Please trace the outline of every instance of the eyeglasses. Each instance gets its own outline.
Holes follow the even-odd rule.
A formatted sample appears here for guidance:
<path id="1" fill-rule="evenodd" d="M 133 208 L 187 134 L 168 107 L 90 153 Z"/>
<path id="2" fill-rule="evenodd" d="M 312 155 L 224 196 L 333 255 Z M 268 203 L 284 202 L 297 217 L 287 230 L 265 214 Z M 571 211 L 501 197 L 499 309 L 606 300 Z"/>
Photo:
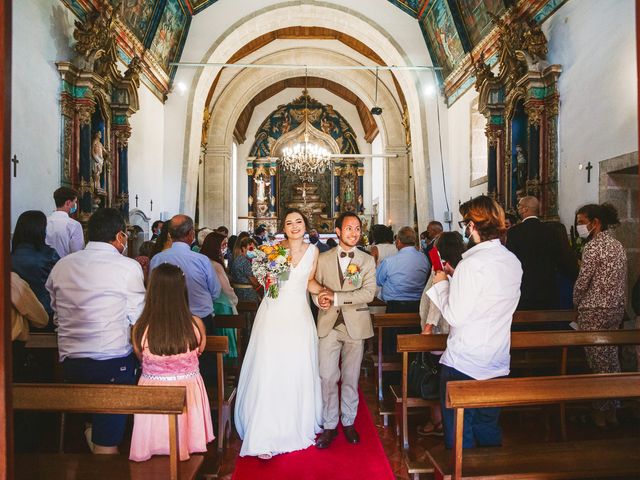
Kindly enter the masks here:
<path id="1" fill-rule="evenodd" d="M 459 227 L 462 228 L 466 228 L 470 222 L 470 220 L 462 220 L 458 222 Z"/>

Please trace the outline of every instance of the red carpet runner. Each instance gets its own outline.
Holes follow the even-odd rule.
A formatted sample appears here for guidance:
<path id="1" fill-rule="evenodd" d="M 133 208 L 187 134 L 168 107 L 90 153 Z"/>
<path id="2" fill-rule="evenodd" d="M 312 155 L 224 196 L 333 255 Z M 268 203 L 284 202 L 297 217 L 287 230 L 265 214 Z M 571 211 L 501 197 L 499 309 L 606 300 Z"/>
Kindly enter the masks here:
<path id="1" fill-rule="evenodd" d="M 357 445 L 347 444 L 340 427 L 339 434 L 328 449 L 320 450 L 312 446 L 305 450 L 276 456 L 266 462 L 255 457 L 238 457 L 232 479 L 237 480 L 348 480 L 358 479 L 377 480 L 393 480 L 394 476 L 388 462 L 364 398 L 361 393 L 355 426 L 361 437 L 361 442 Z"/>

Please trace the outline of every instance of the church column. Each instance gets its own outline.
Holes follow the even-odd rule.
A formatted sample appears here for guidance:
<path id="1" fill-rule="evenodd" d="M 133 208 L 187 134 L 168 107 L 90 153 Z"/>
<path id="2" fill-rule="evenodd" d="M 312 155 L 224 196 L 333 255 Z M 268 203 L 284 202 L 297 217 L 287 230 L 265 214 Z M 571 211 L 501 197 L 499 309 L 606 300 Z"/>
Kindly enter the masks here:
<path id="1" fill-rule="evenodd" d="M 394 231 L 404 226 L 413 225 L 413 220 L 411 217 L 411 203 L 409 183 L 409 164 L 406 145 L 390 145 L 386 147 L 384 153 L 389 155 L 396 154 L 398 158 L 388 158 L 386 202 L 386 215 L 385 224 L 391 224 Z"/>
<path id="2" fill-rule="evenodd" d="M 358 183 L 358 195 L 356 200 L 357 210 L 358 214 L 364 214 L 364 176 L 365 172 L 363 159 L 358 159 L 357 167 Z"/>
<path id="3" fill-rule="evenodd" d="M 91 116 L 95 109 L 95 102 L 91 100 L 85 100 L 77 103 L 76 107 L 78 112 L 79 126 L 79 186 L 78 190 L 79 200 L 78 216 L 80 220 L 88 220 L 92 212 L 91 177 Z"/>
<path id="4" fill-rule="evenodd" d="M 333 193 L 332 206 L 333 216 L 338 216 L 341 212 L 340 187 L 340 176 L 342 172 L 342 165 L 339 161 L 334 164 L 333 173 Z"/>
<path id="5" fill-rule="evenodd" d="M 107 171 L 105 178 L 107 182 L 115 181 L 115 185 L 104 185 L 110 192 L 115 191 L 115 207 L 120 209 L 125 218 L 128 218 L 129 214 L 128 170 L 128 143 L 131 133 L 131 128 L 127 125 L 113 125 L 116 142 L 116 156 L 115 165 L 111 166 L 110 162 L 107 162 L 105 166 Z"/>
<path id="6" fill-rule="evenodd" d="M 231 165 L 230 165 L 232 153 L 230 147 L 226 145 L 214 145 L 208 144 L 206 152 L 204 156 L 204 172 L 203 185 L 201 185 L 202 193 L 204 197 L 204 209 L 201 213 L 201 222 L 202 226 L 208 226 L 214 228 L 218 225 L 231 225 L 230 220 L 230 214 L 231 210 L 230 205 Z"/>
<path id="7" fill-rule="evenodd" d="M 501 170 L 499 167 L 501 160 L 499 157 L 500 147 L 500 141 L 503 135 L 503 128 L 499 125 L 493 125 L 489 124 L 486 128 L 485 132 L 487 137 L 488 145 L 488 194 L 493 196 L 497 199 L 499 198 L 501 179 L 499 173 Z"/>
<path id="8" fill-rule="evenodd" d="M 277 215 L 277 211 L 276 207 L 278 195 L 277 194 L 276 176 L 277 172 L 277 158 L 272 158 L 269 166 L 270 182 L 270 191 L 269 208 L 269 212 L 271 217 L 275 217 Z"/>
<path id="9" fill-rule="evenodd" d="M 250 217 L 256 216 L 254 214 L 254 204 L 253 187 L 253 183 L 254 167 L 253 158 L 247 160 L 247 166 L 246 170 L 247 176 L 247 216 Z"/>

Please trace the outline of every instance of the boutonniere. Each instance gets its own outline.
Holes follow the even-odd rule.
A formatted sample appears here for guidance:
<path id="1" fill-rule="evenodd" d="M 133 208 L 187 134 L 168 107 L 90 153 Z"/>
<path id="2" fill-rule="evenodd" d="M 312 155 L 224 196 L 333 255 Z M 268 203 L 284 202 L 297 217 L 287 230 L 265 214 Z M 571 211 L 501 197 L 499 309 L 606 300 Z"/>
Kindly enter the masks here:
<path id="1" fill-rule="evenodd" d="M 347 267 L 346 272 L 344 276 L 347 281 L 352 285 L 357 288 L 359 287 L 361 280 L 361 273 L 359 267 L 355 263 L 350 263 Z"/>

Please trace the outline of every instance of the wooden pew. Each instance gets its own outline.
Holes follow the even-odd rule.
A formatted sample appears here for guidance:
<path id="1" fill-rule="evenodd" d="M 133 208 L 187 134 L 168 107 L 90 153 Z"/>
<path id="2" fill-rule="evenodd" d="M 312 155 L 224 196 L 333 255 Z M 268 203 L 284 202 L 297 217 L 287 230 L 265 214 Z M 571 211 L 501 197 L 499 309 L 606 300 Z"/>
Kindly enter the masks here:
<path id="1" fill-rule="evenodd" d="M 576 320 L 577 314 L 577 310 L 521 310 L 514 312 L 512 322 L 514 324 L 532 324 L 565 323 L 569 323 Z"/>
<path id="2" fill-rule="evenodd" d="M 394 394 L 393 404 L 389 405 L 384 396 L 383 379 L 383 372 L 388 371 L 402 371 L 402 359 L 400 354 L 392 356 L 388 356 L 383 355 L 383 332 L 384 328 L 395 327 L 412 327 L 420 324 L 419 314 L 404 313 L 378 314 L 372 314 L 372 322 L 377 338 L 377 353 L 373 360 L 373 366 L 376 371 L 375 384 L 378 397 L 379 413 L 383 418 L 383 424 L 387 428 L 389 416 L 397 414 L 398 409 L 397 398 Z M 398 424 L 396 422 L 396 430 L 398 435 L 400 434 Z"/>
<path id="3" fill-rule="evenodd" d="M 186 407 L 186 388 L 181 386 L 144 386 L 65 384 L 13 384 L 13 406 L 15 410 L 85 413 L 149 414 L 168 415 L 170 456 L 155 456 L 145 462 L 130 462 L 127 455 L 59 454 L 16 454 L 15 479 L 31 479 L 42 478 L 53 479 L 90 478 L 94 480 L 120 478 L 169 478 L 173 480 L 195 478 L 203 461 L 202 455 L 192 455 L 188 461 L 179 462 L 178 415 L 184 412 Z"/>
<path id="4" fill-rule="evenodd" d="M 511 332 L 511 350 L 526 349 L 557 348 L 562 349 L 562 356 L 558 369 L 558 375 L 567 375 L 567 360 L 569 347 L 607 345 L 640 345 L 640 330 L 586 331 L 572 331 L 530 332 Z M 400 436 L 409 471 L 411 474 L 428 473 L 431 469 L 418 462 L 414 462 L 408 454 L 409 446 L 408 423 L 408 409 L 412 408 L 433 406 L 434 401 L 408 396 L 407 380 L 408 376 L 408 354 L 422 352 L 441 351 L 445 350 L 448 335 L 398 335 L 398 351 L 402 353 L 402 379 L 401 392 L 396 392 L 395 388 L 391 387 L 393 393 L 398 399 L 396 403 L 399 411 L 396 415 L 398 425 L 402 432 Z M 566 413 L 564 404 L 560 403 L 560 422 L 562 439 L 566 439 Z"/>
<path id="5" fill-rule="evenodd" d="M 236 378 L 239 374 L 240 370 L 243 361 L 245 349 L 245 343 L 246 321 L 244 317 L 238 314 L 239 315 L 216 315 L 214 319 L 214 324 L 216 328 L 227 328 L 235 330 L 236 338 L 236 346 L 238 355 L 237 359 L 228 359 L 234 361 L 228 362 L 227 370 L 232 371 Z"/>
<path id="6" fill-rule="evenodd" d="M 640 443 L 637 438 L 608 439 L 596 441 L 552 443 L 506 447 L 478 448 L 463 450 L 462 445 L 464 414 L 464 408 L 502 407 L 602 399 L 615 399 L 640 397 L 640 374 L 636 373 L 626 374 L 599 374 L 553 377 L 512 378 L 481 381 L 459 381 L 447 383 L 446 406 L 454 409 L 454 426 L 455 432 L 454 447 L 451 452 L 439 447 L 427 453 L 437 472 L 436 478 L 451 479 L 471 478 L 476 479 L 487 478 L 494 479 L 503 478 L 550 479 L 631 476 L 640 475 Z"/>
<path id="7" fill-rule="evenodd" d="M 224 450 L 225 440 L 229 439 L 231 433 L 232 415 L 232 408 L 236 393 L 236 387 L 226 385 L 224 371 L 223 354 L 229 352 L 228 337 L 224 336 L 207 336 L 207 340 L 205 352 L 209 352 L 216 353 L 217 376 L 216 389 L 208 388 L 207 392 L 212 410 L 217 410 L 218 414 L 218 430 L 217 441 L 218 451 L 221 455 Z"/>

